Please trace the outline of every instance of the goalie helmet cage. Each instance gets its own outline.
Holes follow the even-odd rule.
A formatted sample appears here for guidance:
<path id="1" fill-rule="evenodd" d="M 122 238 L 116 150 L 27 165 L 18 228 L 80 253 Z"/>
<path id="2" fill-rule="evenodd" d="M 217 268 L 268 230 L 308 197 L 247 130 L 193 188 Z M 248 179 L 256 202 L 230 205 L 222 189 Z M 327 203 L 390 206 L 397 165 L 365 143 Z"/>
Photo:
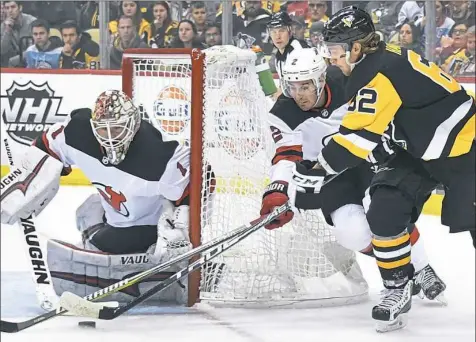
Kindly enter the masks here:
<path id="1" fill-rule="evenodd" d="M 190 186 L 190 241 L 196 246 L 254 219 L 259 215 L 263 190 L 269 179 L 274 148 L 267 120 L 272 101 L 266 98 L 261 89 L 255 67 L 256 57 L 253 52 L 230 46 L 220 46 L 201 51 L 194 49 L 127 49 L 123 55 L 122 80 L 123 90 L 130 96 L 142 112 L 143 118 L 149 120 L 162 134 L 164 140 L 178 140 L 191 146 Z M 202 273 L 196 272 L 189 277 L 188 306 L 202 300 L 214 305 L 260 307 L 277 306 L 281 307 L 342 305 L 362 301 L 367 297 L 367 287 L 354 253 L 339 245 L 319 211 L 307 211 L 302 214 L 295 214 L 292 222 L 281 228 L 271 231 L 262 229 L 202 268 Z M 180 172 L 188 172 L 182 165 L 177 165 Z"/>

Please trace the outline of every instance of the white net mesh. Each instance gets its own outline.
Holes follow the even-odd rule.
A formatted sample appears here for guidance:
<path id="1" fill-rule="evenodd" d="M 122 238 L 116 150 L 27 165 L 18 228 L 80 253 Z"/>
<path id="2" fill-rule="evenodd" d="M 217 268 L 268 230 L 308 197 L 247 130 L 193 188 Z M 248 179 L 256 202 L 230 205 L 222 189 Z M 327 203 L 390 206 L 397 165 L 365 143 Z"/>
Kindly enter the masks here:
<path id="1" fill-rule="evenodd" d="M 253 52 L 228 46 L 205 50 L 206 64 L 204 87 L 204 109 L 202 143 L 203 176 L 201 214 L 201 237 L 205 242 L 258 217 L 264 188 L 268 181 L 268 176 L 274 149 L 268 126 L 267 119 L 270 103 L 261 90 L 255 68 L 255 56 Z M 249 305 L 281 305 L 312 302 L 313 306 L 354 302 L 365 297 L 367 288 L 354 254 L 337 244 L 333 235 L 318 211 L 309 211 L 302 215 L 297 214 L 291 223 L 279 229 L 271 231 L 261 230 L 211 262 L 203 269 L 200 287 L 200 299 L 223 304 L 245 303 Z M 136 57 L 133 64 L 133 99 L 168 139 L 186 140 L 190 133 L 190 125 L 191 59 L 186 55 L 151 55 Z M 216 182 L 215 191 L 211 200 L 206 196 L 207 182 L 212 176 Z"/>

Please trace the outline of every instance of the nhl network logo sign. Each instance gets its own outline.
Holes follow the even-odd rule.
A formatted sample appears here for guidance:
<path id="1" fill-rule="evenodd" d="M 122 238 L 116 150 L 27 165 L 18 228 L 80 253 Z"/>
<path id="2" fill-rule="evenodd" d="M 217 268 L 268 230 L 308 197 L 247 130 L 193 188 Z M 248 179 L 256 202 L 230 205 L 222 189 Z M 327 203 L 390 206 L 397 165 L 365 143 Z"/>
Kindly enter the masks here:
<path id="1" fill-rule="evenodd" d="M 63 121 L 67 116 L 67 114 L 59 114 L 58 111 L 62 101 L 62 97 L 55 96 L 54 90 L 46 83 L 38 85 L 30 81 L 23 85 L 14 81 L 10 88 L 6 90 L 6 95 L 1 95 L 1 115 L 6 126 L 7 132 L 12 139 L 22 144 L 30 145 L 33 140 L 54 123 Z"/>

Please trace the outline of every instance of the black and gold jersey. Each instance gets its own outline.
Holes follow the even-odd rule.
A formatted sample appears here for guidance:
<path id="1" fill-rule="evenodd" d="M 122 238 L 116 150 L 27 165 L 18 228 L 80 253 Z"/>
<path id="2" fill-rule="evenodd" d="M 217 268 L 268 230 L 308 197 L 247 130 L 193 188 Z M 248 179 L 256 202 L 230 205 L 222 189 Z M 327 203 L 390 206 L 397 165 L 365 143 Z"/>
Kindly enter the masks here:
<path id="1" fill-rule="evenodd" d="M 339 131 L 322 151 L 318 159 L 328 172 L 337 172 L 356 165 L 366 158 L 369 154 L 384 138 L 391 140 L 417 158 L 428 160 L 463 155 L 470 151 L 475 135 L 475 105 L 474 94 L 470 95 L 458 82 L 435 65 L 413 51 L 390 44 L 380 43 L 378 50 L 374 53 L 368 55 L 356 66 L 347 82 L 346 91 L 346 98 L 349 102 L 349 109 L 342 122 Z"/>

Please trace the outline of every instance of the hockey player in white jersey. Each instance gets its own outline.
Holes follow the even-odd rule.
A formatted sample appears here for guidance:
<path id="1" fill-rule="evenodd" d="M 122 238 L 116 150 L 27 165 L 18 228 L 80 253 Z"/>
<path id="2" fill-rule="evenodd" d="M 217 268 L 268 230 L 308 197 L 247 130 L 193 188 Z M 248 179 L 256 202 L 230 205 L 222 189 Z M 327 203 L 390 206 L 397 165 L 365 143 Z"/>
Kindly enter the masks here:
<path id="1" fill-rule="evenodd" d="M 284 203 L 291 197 L 298 209 L 321 209 L 328 223 L 334 226 L 333 232 L 340 244 L 349 249 L 374 256 L 371 241 L 371 233 L 364 210 L 363 201 L 366 189 L 370 186 L 375 174 L 371 171 L 371 164 L 365 163 L 346 171 L 325 185 L 321 190 L 320 194 L 295 192 L 291 180 L 294 167 L 311 167 L 328 139 L 337 132 L 343 116 L 347 109 L 343 92 L 345 78 L 338 68 L 328 68 L 324 59 L 318 54 L 316 49 L 312 48 L 293 52 L 289 55 L 283 70 L 283 90 L 285 97 L 279 99 L 271 110 L 269 119 L 272 137 L 275 143 L 275 155 L 273 159 L 270 177 L 271 181 L 263 196 L 261 215 L 268 213 L 274 208 Z M 432 300 L 445 289 L 445 285 L 434 272 L 429 263 L 417 229 L 412 222 L 408 227 L 411 231 L 412 261 L 418 275 L 423 270 L 432 277 L 421 284 L 424 294 Z M 292 220 L 296 212 L 288 212 L 266 228 L 273 229 L 280 227 Z M 418 195 L 414 195 L 414 223 L 418 217 L 426 197 L 422 200 Z M 424 175 L 419 176 L 416 169 L 410 172 L 430 191 L 436 185 L 431 181 L 427 181 Z M 419 292 L 420 287 L 416 285 L 414 294 Z M 395 186 L 393 183 L 384 186 Z"/>
<path id="2" fill-rule="evenodd" d="M 83 240 L 79 243 L 72 244 L 56 240 L 48 240 L 47 249 L 48 262 L 55 290 L 58 294 L 67 291 L 83 296 L 185 252 L 190 248 L 188 192 L 190 168 L 190 148 L 173 141 L 164 142 L 159 131 L 146 121 L 142 121 L 138 110 L 127 95 L 121 91 L 111 90 L 100 94 L 93 110 L 86 108 L 74 110 L 65 122 L 54 125 L 36 139 L 27 154 L 31 160 L 40 160 L 32 173 L 22 182 L 34 177 L 33 185 L 22 190 L 29 196 L 15 196 L 16 184 L 2 190 L 2 222 L 11 223 L 33 212 L 38 214 L 55 194 L 62 169 L 62 175 L 68 174 L 74 164 L 81 169 L 97 190 L 97 194 L 92 195 L 76 210 L 76 223 Z M 183 303 L 186 298 L 186 287 L 182 282 L 160 294 L 159 300 L 173 300 Z M 137 296 L 152 284 L 143 283 L 128 288 L 108 299 L 122 301 L 130 300 L 130 296 Z M 56 172 L 43 172 L 41 161 L 55 158 L 60 166 Z M 172 269 L 149 279 L 155 282 L 167 277 Z M 36 198 L 32 202 L 26 198 Z"/>

